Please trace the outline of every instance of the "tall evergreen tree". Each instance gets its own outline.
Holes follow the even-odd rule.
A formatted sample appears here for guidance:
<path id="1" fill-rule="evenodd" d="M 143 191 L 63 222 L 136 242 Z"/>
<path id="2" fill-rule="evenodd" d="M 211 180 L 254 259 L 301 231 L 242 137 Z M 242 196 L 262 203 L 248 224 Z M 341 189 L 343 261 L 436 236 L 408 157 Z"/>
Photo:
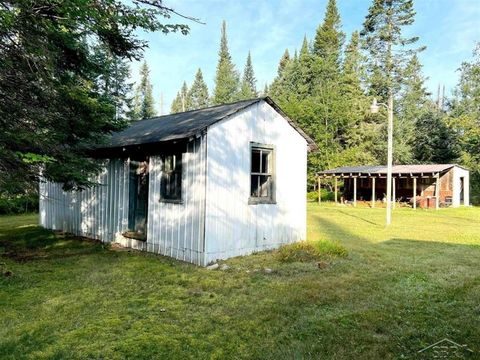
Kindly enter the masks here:
<path id="1" fill-rule="evenodd" d="M 202 70 L 199 68 L 196 74 L 195 79 L 188 93 L 187 100 L 189 110 L 193 110 L 208 107 L 209 103 L 209 97 L 208 88 L 203 78 Z"/>
<path id="2" fill-rule="evenodd" d="M 180 90 L 177 94 L 176 98 L 173 101 L 171 105 L 171 113 L 175 113 L 184 112 L 190 110 L 189 99 L 189 92 L 188 87 L 185 81 L 184 81 Z"/>
<path id="3" fill-rule="evenodd" d="M 299 54 L 298 60 L 297 67 L 293 67 L 291 70 L 290 76 L 292 76 L 291 82 L 293 86 L 296 90 L 296 94 L 300 97 L 304 97 L 313 94 L 314 80 L 313 64 L 315 59 L 311 51 L 306 35 L 305 34 Z"/>
<path id="4" fill-rule="evenodd" d="M 318 27 L 313 45 L 313 53 L 322 59 L 330 62 L 339 69 L 340 65 L 341 53 L 345 35 L 341 30 L 341 21 L 336 2 L 336 0 L 329 0 L 328 2 L 324 20 L 322 24 Z"/>
<path id="5" fill-rule="evenodd" d="M 341 90 L 343 103 L 348 105 L 343 109 L 344 129 L 343 135 L 339 140 L 344 148 L 343 163 L 353 165 L 369 163 L 376 163 L 372 150 L 377 142 L 379 127 L 366 116 L 366 112 L 369 106 L 370 99 L 365 95 L 363 83 L 364 85 L 366 71 L 365 66 L 365 58 L 360 49 L 359 33 L 356 31 L 351 34 L 350 41 L 345 50 L 345 58 L 343 63 L 342 72 Z"/>
<path id="6" fill-rule="evenodd" d="M 150 76 L 150 71 L 145 60 L 140 67 L 140 81 L 136 88 L 135 101 L 134 120 L 138 120 L 145 119 L 155 116 L 156 114 L 154 106 L 153 91 L 153 87 L 151 83 Z"/>
<path id="7" fill-rule="evenodd" d="M 279 62 L 277 70 L 277 75 L 271 84 L 268 90 L 268 94 L 277 99 L 281 97 L 285 90 L 285 79 L 287 68 L 291 61 L 290 56 L 288 49 L 286 49 Z M 264 88 L 264 95 L 267 94 Z"/>
<path id="8" fill-rule="evenodd" d="M 239 76 L 232 61 L 229 51 L 226 30 L 226 22 L 223 20 L 221 31 L 221 38 L 219 54 L 219 59 L 216 70 L 214 94 L 212 100 L 213 104 L 220 104 L 232 102 L 237 99 L 239 90 Z"/>
<path id="9" fill-rule="evenodd" d="M 415 13 L 413 6 L 413 0 L 374 0 L 365 19 L 361 33 L 362 45 L 368 55 L 368 90 L 369 94 L 377 97 L 380 102 L 386 103 L 390 94 L 395 97 L 395 114 L 394 135 L 397 147 L 401 138 L 409 138 L 408 127 L 405 127 L 406 133 L 402 133 L 402 127 L 398 125 L 402 120 L 399 111 L 398 100 L 405 69 L 405 65 L 414 54 L 424 49 L 424 47 L 414 48 L 414 44 L 418 41 L 418 37 L 406 37 L 402 34 L 405 27 L 413 24 Z M 410 161 L 412 154 L 406 148 L 398 147 L 393 151 L 394 162 Z M 379 141 L 380 146 L 376 156 L 382 163 L 386 163 L 387 147 L 386 141 Z M 379 115 L 373 117 L 382 128 L 382 134 L 386 139 L 387 133 L 386 122 L 380 113 Z"/>
<path id="10" fill-rule="evenodd" d="M 405 63 L 412 54 L 422 51 L 425 47 L 415 48 L 411 46 L 418 41 L 418 37 L 404 37 L 402 33 L 405 27 L 413 24 L 415 13 L 413 6 L 413 0 L 373 0 L 373 4 L 370 7 L 364 22 L 362 31 L 360 32 L 363 42 L 363 48 L 368 52 L 368 68 L 370 80 L 370 85 L 369 90 L 371 94 L 377 97 L 379 101 L 386 102 L 390 90 L 394 93 L 398 90 L 402 75 L 403 67 Z"/>
<path id="11" fill-rule="evenodd" d="M 425 112 L 429 111 L 428 93 L 425 86 L 425 78 L 422 73 L 422 67 L 416 54 L 414 54 L 404 69 L 397 102 L 397 118 L 400 120 L 396 122 L 394 129 L 394 139 L 395 159 L 400 163 L 411 163 L 414 158 L 413 148 L 416 141 L 416 135 L 421 133 L 416 128 L 418 122 Z"/>
<path id="12" fill-rule="evenodd" d="M 343 63 L 343 70 L 342 68 L 343 77 L 344 91 L 354 98 L 364 93 L 363 86 L 366 77 L 365 60 L 366 62 L 365 56 L 361 53 L 359 31 L 353 31 L 350 41 L 345 50 L 345 59 Z"/>
<path id="13" fill-rule="evenodd" d="M 416 136 L 413 145 L 413 154 L 416 162 L 425 163 L 453 163 L 457 161 L 459 155 L 458 140 L 457 136 L 453 130 L 448 124 L 446 115 L 437 108 L 435 104 L 430 103 L 419 116 L 416 120 L 415 127 Z"/>
<path id="14" fill-rule="evenodd" d="M 270 92 L 269 87 L 267 83 L 266 82 L 264 88 L 262 92 L 262 96 L 268 96 Z"/>
<path id="15" fill-rule="evenodd" d="M 277 71 L 277 76 L 281 77 L 284 73 L 287 66 L 290 61 L 290 55 L 288 49 L 285 49 L 285 51 L 280 60 L 279 63 Z"/>
<path id="16" fill-rule="evenodd" d="M 130 67 L 127 61 L 114 56 L 110 50 L 103 46 L 97 45 L 92 47 L 93 55 L 95 61 L 104 65 L 103 69 L 98 75 L 94 83 L 94 89 L 114 107 L 115 112 L 114 119 L 121 121 L 127 121 L 131 119 L 133 110 L 132 97 L 132 83 L 129 82 L 130 74 Z"/>
<path id="17" fill-rule="evenodd" d="M 240 99 L 246 99 L 257 98 L 258 94 L 256 87 L 256 79 L 254 73 L 250 52 L 249 51 L 247 58 L 244 70 L 240 94 Z"/>
<path id="18" fill-rule="evenodd" d="M 158 1 L 125 2 L 119 1 L 22 1 L 4 0 L 1 7 L 0 25 L 0 190 L 19 190 L 38 185 L 39 177 L 64 184 L 64 189 L 81 188 L 91 185 L 92 175 L 101 169 L 101 164 L 89 156 L 91 147 L 97 146 L 113 131 L 120 130 L 125 124 L 115 113 L 115 103 L 111 97 L 116 91 L 111 85 L 106 92 L 103 81 L 111 82 L 107 75 L 110 64 L 102 62 L 94 53 L 94 46 L 109 50 L 111 56 L 120 60 L 140 59 L 148 43 L 140 38 L 137 30 L 170 32 L 178 30 L 184 33 L 188 32 L 188 26 L 171 24 L 165 19 L 175 12 Z"/>
<path id="19" fill-rule="evenodd" d="M 458 144 L 460 152 L 460 162 L 470 169 L 471 185 L 471 198 L 473 203 L 480 204 L 480 42 L 478 42 L 474 51 L 472 60 L 463 62 L 460 68 L 460 78 L 458 83 L 454 92 L 454 98 L 450 106 L 450 114 L 449 125 L 455 132 L 458 136 Z"/>
<path id="20" fill-rule="evenodd" d="M 312 49 L 313 60 L 312 65 L 312 82 L 311 99 L 314 116 L 310 121 L 315 131 L 313 135 L 321 149 L 316 156 L 315 162 L 311 159 L 311 165 L 317 167 L 316 171 L 325 166 L 334 166 L 338 163 L 336 159 L 344 146 L 347 127 L 345 112 L 349 107 L 343 98 L 341 75 L 341 60 L 342 48 L 345 36 L 341 29 L 341 21 L 335 0 L 328 0 L 324 18 L 317 30 Z"/>

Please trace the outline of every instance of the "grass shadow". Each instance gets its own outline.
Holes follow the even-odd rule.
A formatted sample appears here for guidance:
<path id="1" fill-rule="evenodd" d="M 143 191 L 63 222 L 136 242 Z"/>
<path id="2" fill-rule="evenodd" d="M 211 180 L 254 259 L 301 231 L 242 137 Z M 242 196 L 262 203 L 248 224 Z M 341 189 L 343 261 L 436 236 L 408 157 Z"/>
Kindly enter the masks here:
<path id="1" fill-rule="evenodd" d="M 374 222 L 366 219 L 360 216 L 351 214 L 342 210 L 338 210 L 336 211 L 344 215 L 355 218 L 370 224 L 377 226 L 381 226 L 381 225 Z"/>

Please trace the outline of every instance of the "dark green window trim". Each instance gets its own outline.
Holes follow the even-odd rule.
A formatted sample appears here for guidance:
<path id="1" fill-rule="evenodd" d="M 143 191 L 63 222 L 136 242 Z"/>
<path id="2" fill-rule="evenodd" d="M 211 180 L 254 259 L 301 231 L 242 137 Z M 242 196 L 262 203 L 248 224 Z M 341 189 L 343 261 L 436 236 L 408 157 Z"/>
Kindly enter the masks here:
<path id="1" fill-rule="evenodd" d="M 171 154 L 161 154 L 161 172 L 160 195 L 160 201 L 163 202 L 180 204 L 183 203 L 182 196 L 183 170 L 183 159 L 182 152 L 179 152 Z"/>
<path id="2" fill-rule="evenodd" d="M 251 205 L 262 204 L 276 204 L 276 171 L 275 146 L 273 145 L 250 142 L 250 196 L 247 203 Z"/>

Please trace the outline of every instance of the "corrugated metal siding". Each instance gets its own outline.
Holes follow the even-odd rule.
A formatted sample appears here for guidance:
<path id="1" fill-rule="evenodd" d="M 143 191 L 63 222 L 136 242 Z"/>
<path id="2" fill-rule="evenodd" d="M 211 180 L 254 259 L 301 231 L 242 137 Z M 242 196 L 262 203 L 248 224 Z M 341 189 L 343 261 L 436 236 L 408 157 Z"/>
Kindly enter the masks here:
<path id="1" fill-rule="evenodd" d="M 129 170 L 128 161 L 120 159 L 112 159 L 106 163 L 104 170 L 93 180 L 100 184 L 82 191 L 70 192 L 63 191 L 60 184 L 49 182 L 40 182 L 40 224 L 46 228 L 56 230 L 62 230 L 79 236 L 83 236 L 108 242 L 113 241 L 120 234 L 127 229 L 128 221 L 128 183 Z"/>
<path id="2" fill-rule="evenodd" d="M 147 251 L 154 252 L 199 265 L 204 265 L 204 229 L 205 207 L 205 171 L 206 135 L 188 143 L 186 152 L 182 157 L 182 203 L 170 203 L 160 201 L 161 164 L 161 158 L 157 156 L 150 157 L 149 198 L 149 204 L 147 230 Z"/>
<path id="3" fill-rule="evenodd" d="M 212 261 L 277 247 L 282 244 L 297 241 L 306 238 L 306 166 L 307 144 L 304 138 L 281 116 L 265 103 L 260 103 L 242 111 L 230 120 L 225 120 L 212 126 L 208 131 L 207 158 L 207 174 L 206 231 L 206 262 Z M 250 142 L 274 145 L 276 161 L 276 204 L 248 205 L 250 191 Z"/>

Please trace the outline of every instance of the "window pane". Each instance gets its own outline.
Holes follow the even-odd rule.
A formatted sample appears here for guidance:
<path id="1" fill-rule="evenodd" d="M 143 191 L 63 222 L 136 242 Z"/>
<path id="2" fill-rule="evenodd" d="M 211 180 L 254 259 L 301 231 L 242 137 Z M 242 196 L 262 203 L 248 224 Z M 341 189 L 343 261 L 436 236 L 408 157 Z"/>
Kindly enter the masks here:
<path id="1" fill-rule="evenodd" d="M 251 172 L 256 173 L 260 172 L 260 150 L 253 149 L 252 151 L 251 168 Z"/>
<path id="2" fill-rule="evenodd" d="M 163 160 L 163 164 L 160 187 L 161 191 L 161 198 L 168 200 L 181 200 L 181 192 L 182 170 L 182 157 L 181 152 L 180 154 L 168 155 L 162 156 Z"/>
<path id="3" fill-rule="evenodd" d="M 259 146 L 259 147 L 252 146 L 251 151 L 251 181 L 250 194 L 251 198 L 256 198 L 255 203 L 270 203 L 270 200 L 274 200 L 273 187 L 273 166 L 272 159 L 274 150 L 268 147 Z"/>
<path id="4" fill-rule="evenodd" d="M 177 154 L 179 155 L 175 155 L 175 168 L 174 166 L 175 171 L 181 172 L 182 157 L 181 154 Z"/>
<path id="5" fill-rule="evenodd" d="M 163 171 L 168 172 L 172 170 L 172 166 L 173 156 L 169 155 L 168 155 L 164 157 L 163 166 Z"/>
<path id="6" fill-rule="evenodd" d="M 263 150 L 261 155 L 262 159 L 261 164 L 262 167 L 261 172 L 264 173 L 270 173 L 269 168 L 269 156 L 270 152 L 268 151 Z"/>
<path id="7" fill-rule="evenodd" d="M 260 197 L 268 197 L 270 194 L 270 185 L 269 187 L 270 181 L 270 176 L 262 176 L 264 175 L 260 176 Z"/>
<path id="8" fill-rule="evenodd" d="M 260 176 L 258 175 L 251 175 L 251 196 L 254 197 L 258 197 L 259 189 L 259 180 Z"/>
<path id="9" fill-rule="evenodd" d="M 176 191 L 175 192 L 175 197 L 178 199 L 182 198 L 181 197 L 181 172 L 177 173 L 179 172 L 175 173 L 176 177 L 175 178 L 176 181 L 175 186 Z"/>

